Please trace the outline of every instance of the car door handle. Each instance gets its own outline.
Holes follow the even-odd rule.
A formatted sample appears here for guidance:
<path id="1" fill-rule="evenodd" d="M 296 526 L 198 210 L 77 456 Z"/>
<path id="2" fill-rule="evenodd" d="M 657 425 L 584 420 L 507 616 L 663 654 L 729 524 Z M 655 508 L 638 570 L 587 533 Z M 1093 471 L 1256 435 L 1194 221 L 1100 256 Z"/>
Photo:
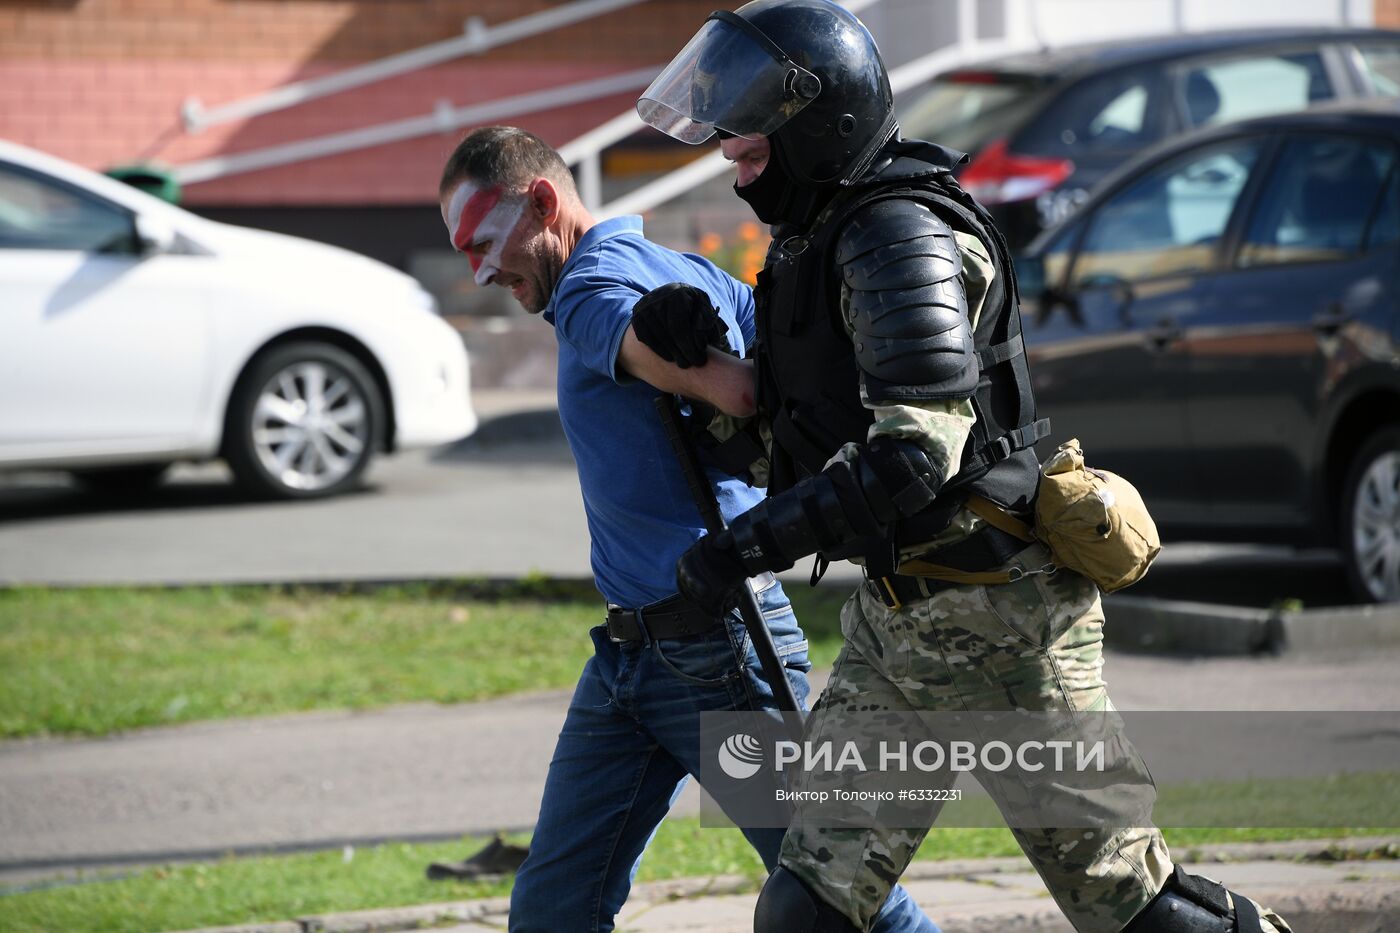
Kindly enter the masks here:
<path id="1" fill-rule="evenodd" d="M 1175 320 L 1165 318 L 1158 321 L 1156 325 L 1146 330 L 1145 335 L 1148 342 L 1155 350 L 1162 350 L 1168 345 L 1180 339 L 1182 335 L 1181 329 Z"/>
<path id="2" fill-rule="evenodd" d="M 1335 335 L 1343 326 L 1353 320 L 1355 315 L 1346 311 L 1340 303 L 1334 303 L 1324 311 L 1314 316 L 1311 321 L 1312 328 L 1318 333 L 1329 336 Z"/>

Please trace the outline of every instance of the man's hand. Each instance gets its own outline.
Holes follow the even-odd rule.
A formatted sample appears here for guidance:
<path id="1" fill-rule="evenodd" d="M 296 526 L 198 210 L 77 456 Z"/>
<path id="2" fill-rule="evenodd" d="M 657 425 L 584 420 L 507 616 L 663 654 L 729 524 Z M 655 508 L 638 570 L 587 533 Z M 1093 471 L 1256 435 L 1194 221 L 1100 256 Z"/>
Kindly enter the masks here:
<path id="1" fill-rule="evenodd" d="M 697 605 L 717 616 L 722 615 L 735 603 L 735 598 L 749 574 L 738 558 L 732 535 L 726 530 L 700 539 L 682 555 L 677 564 L 677 583 L 679 592 Z"/>
<path id="2" fill-rule="evenodd" d="M 663 359 L 683 368 L 704 366 L 708 359 L 707 347 L 713 346 L 728 351 L 729 345 L 725 339 L 729 329 L 704 291 L 686 283 L 670 283 L 648 292 L 634 305 L 632 326 L 639 340 Z"/>

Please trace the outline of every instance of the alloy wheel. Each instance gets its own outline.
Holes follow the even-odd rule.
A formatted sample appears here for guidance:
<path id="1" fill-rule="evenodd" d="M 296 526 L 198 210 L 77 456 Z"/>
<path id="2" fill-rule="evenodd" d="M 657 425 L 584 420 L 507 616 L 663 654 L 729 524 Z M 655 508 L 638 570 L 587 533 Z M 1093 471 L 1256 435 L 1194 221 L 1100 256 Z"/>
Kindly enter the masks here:
<path id="1" fill-rule="evenodd" d="M 346 373 L 319 361 L 303 361 L 290 364 L 276 373 L 265 384 L 255 404 L 251 424 L 253 445 L 257 456 L 267 472 L 287 488 L 306 492 L 327 488 L 342 480 L 354 469 L 369 441 L 370 421 L 368 404 L 356 382 Z"/>
<path id="2" fill-rule="evenodd" d="M 1352 525 L 1352 546 L 1355 565 L 1361 580 L 1375 600 L 1385 602 L 1400 601 L 1400 452 L 1392 451 L 1379 456 L 1367 466 L 1359 481 L 1353 506 Z"/>

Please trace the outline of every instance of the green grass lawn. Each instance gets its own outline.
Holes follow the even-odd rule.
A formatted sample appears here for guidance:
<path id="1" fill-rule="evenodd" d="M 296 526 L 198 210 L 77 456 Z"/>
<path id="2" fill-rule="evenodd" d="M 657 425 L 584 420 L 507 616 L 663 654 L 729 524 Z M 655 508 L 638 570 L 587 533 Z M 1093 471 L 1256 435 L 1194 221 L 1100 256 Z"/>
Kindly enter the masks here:
<path id="1" fill-rule="evenodd" d="M 231 858 L 219 862 L 171 866 L 147 870 L 127 878 L 0 897 L 0 931 L 19 933 L 61 930 L 71 933 L 132 933 L 289 919 L 310 914 L 460 900 L 508 894 L 509 879 L 487 882 L 428 882 L 422 872 L 430 861 L 461 859 L 484 841 L 466 841 L 425 845 L 391 844 L 355 850 L 348 859 L 343 851 L 265 857 Z M 761 864 L 736 829 L 703 829 L 696 819 L 674 819 L 664 822 L 639 872 L 639 881 L 735 874 L 749 877 L 756 889 L 763 876 Z M 931 832 L 917 856 L 921 861 L 1018 855 L 1020 850 L 1006 829 L 935 829 Z M 1332 837 L 1353 834 L 1360 830 L 1252 830 L 1184 829 L 1166 831 L 1170 845 L 1179 852 L 1210 842 Z"/>
<path id="2" fill-rule="evenodd" d="M 329 709 L 365 709 L 407 702 L 463 702 L 523 691 L 571 686 L 592 650 L 587 630 L 602 620 L 602 599 L 581 588 L 528 582 L 508 592 L 473 586 L 403 587 L 362 594 L 256 588 L 0 590 L 0 737 L 51 735 L 102 735 L 125 729 L 222 718 Z M 839 595 L 803 591 L 794 595 L 813 642 L 814 662 L 829 665 L 839 646 Z"/>

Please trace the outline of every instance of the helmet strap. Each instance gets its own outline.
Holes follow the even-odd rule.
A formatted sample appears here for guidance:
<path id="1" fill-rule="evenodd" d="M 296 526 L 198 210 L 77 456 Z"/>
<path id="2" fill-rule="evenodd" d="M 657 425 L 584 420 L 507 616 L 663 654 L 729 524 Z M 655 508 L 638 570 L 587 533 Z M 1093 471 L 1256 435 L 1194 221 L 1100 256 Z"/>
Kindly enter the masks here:
<path id="1" fill-rule="evenodd" d="M 863 176 L 872 164 L 878 154 L 898 133 L 898 122 L 892 109 L 886 116 L 879 130 L 874 134 L 869 142 L 853 161 L 838 183 L 842 186 L 848 186 Z"/>

